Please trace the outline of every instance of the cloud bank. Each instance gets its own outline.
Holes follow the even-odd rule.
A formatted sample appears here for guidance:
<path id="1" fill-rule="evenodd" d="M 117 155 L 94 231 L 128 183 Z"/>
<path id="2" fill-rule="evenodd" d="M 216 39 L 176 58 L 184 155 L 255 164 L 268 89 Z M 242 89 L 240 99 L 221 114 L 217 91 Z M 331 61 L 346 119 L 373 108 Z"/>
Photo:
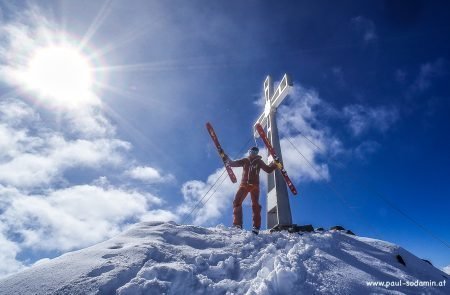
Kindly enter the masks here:
<path id="1" fill-rule="evenodd" d="M 148 189 L 131 188 L 130 178 L 160 184 L 172 179 L 172 175 L 138 162 L 131 156 L 132 144 L 117 137 L 114 125 L 105 114 L 101 98 L 93 92 L 89 94 L 89 102 L 75 108 L 55 107 L 48 98 L 42 100 L 37 93 L 28 92 L 23 96 L 24 85 L 20 77 L 34 49 L 48 41 L 44 38 L 58 33 L 50 22 L 32 9 L 16 19 L 2 25 L 0 32 L 0 80 L 14 90 L 0 98 L 0 249 L 0 277 L 15 272 L 35 262 L 22 257 L 43 257 L 54 256 L 63 252 L 88 246 L 106 239 L 118 233 L 134 222 L 152 220 L 177 220 L 177 216 L 167 209 L 163 200 Z M 116 177 L 113 185 L 109 180 L 108 175 Z M 70 97 L 58 97 L 60 103 Z"/>

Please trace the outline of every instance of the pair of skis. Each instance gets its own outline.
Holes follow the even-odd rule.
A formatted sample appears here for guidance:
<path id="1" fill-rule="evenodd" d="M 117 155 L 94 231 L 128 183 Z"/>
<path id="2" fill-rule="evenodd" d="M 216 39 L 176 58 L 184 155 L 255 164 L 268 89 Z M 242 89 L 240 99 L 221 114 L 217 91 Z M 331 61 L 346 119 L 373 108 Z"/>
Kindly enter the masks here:
<path id="1" fill-rule="evenodd" d="M 269 153 L 277 164 L 280 171 L 286 183 L 293 194 L 296 195 L 297 191 L 294 185 L 290 179 L 284 167 L 276 153 L 272 145 L 271 145 L 263 128 L 258 122 L 256 125 L 256 129 L 261 138 L 268 149 Z M 206 127 L 213 141 L 224 164 L 226 170 L 232 182 L 234 183 L 238 182 L 235 175 L 227 161 L 225 154 L 220 144 L 217 136 L 210 122 L 206 123 Z"/>

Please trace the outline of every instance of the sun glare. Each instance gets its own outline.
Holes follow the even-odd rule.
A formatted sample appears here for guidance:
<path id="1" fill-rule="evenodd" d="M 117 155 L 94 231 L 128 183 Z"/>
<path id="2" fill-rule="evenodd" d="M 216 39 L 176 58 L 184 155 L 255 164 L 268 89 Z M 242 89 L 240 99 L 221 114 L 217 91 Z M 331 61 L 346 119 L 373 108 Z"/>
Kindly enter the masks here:
<path id="1" fill-rule="evenodd" d="M 30 59 L 25 74 L 25 83 L 27 87 L 38 94 L 43 101 L 58 106 L 67 106 L 76 107 L 88 103 L 91 98 L 91 88 L 93 83 L 91 67 L 87 59 L 78 51 L 74 48 L 62 46 L 53 46 L 36 49 L 34 54 Z"/>

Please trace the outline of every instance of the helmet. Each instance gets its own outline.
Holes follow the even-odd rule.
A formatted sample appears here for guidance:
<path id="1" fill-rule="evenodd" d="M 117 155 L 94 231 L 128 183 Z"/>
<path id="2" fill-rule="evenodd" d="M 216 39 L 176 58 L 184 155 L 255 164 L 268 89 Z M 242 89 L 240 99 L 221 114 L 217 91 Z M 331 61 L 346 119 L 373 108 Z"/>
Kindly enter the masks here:
<path id="1" fill-rule="evenodd" d="M 255 146 L 251 148 L 250 148 L 248 152 L 250 156 L 251 155 L 257 155 L 259 152 L 259 148 Z"/>

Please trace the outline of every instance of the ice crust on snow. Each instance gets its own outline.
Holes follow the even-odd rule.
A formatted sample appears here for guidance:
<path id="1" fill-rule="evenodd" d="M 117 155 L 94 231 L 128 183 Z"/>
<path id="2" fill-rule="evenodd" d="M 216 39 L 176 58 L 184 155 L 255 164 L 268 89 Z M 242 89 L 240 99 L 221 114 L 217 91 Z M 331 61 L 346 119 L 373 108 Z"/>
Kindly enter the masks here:
<path id="1" fill-rule="evenodd" d="M 65 254 L 57 258 L 45 261 L 21 272 L 0 280 L 0 294 L 194 294 L 406 294 L 450 294 L 450 286 L 442 287 L 368 287 L 366 281 L 442 281 L 447 279 L 445 273 L 418 258 L 399 246 L 379 240 L 348 235 L 338 231 L 328 231 L 309 233 L 301 235 L 284 232 L 270 233 L 263 231 L 257 236 L 249 232 L 220 225 L 212 228 L 157 222 L 139 223 L 129 230 L 109 240 L 85 249 Z M 406 267 L 398 263 L 395 256 L 401 254 L 406 263 Z"/>

